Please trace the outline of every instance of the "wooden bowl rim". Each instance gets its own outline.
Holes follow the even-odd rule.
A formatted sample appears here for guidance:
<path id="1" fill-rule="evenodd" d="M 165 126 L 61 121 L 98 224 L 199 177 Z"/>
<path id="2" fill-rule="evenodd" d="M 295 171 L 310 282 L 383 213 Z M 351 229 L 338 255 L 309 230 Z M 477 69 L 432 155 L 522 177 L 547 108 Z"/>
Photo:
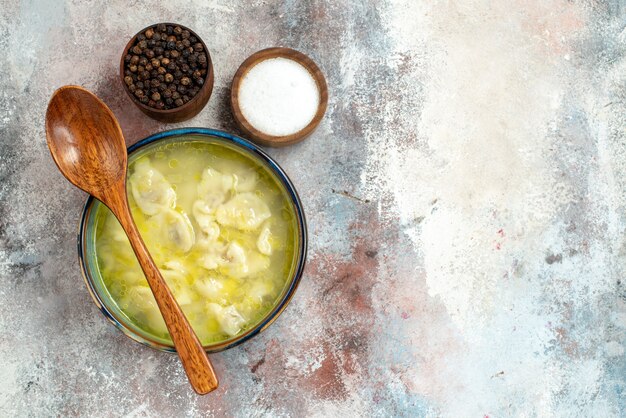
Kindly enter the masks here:
<path id="1" fill-rule="evenodd" d="M 210 83 L 208 82 L 213 72 L 212 59 L 209 51 L 205 43 L 199 35 L 191 29 L 183 25 L 169 22 L 161 22 L 147 26 L 136 33 L 128 42 L 123 51 L 120 61 L 120 76 L 124 90 L 136 106 L 151 112 L 162 115 L 174 114 L 185 110 L 201 97 L 203 92 L 208 88 Z M 205 81 L 196 95 L 183 105 L 172 109 L 161 110 L 146 105 L 137 100 L 124 81 L 125 73 L 125 65 L 124 58 L 129 52 L 130 48 L 135 41 L 138 35 L 150 28 L 155 28 L 158 24 L 162 24 L 181 27 L 183 30 L 187 30 L 201 42 L 208 59 L 207 68 L 207 73 L 205 77 Z"/>
<path id="2" fill-rule="evenodd" d="M 235 120 L 243 131 L 253 139 L 264 145 L 275 146 L 284 146 L 299 142 L 311 134 L 317 127 L 321 121 L 326 111 L 328 102 L 328 87 L 323 73 L 314 61 L 303 53 L 294 49 L 283 47 L 271 47 L 256 52 L 248 57 L 239 67 L 233 78 L 231 88 L 231 105 Z M 255 128 L 244 116 L 239 105 L 238 95 L 241 81 L 252 67 L 265 60 L 279 57 L 289 59 L 297 62 L 307 69 L 315 81 L 319 91 L 320 101 L 315 115 L 309 124 L 300 130 L 292 134 L 280 136 L 269 135 Z"/>

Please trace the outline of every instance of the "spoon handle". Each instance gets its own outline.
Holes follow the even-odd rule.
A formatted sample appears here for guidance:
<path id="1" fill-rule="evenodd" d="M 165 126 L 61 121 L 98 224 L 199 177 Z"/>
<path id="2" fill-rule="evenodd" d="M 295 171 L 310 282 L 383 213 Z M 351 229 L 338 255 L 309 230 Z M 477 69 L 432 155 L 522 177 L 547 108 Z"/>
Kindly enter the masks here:
<path id="1" fill-rule="evenodd" d="M 124 188 L 124 194 L 118 200 L 113 211 L 126 233 L 155 298 L 192 387 L 199 394 L 206 394 L 218 388 L 218 380 L 211 363 L 198 338 L 172 294 L 149 253 L 131 216 Z"/>

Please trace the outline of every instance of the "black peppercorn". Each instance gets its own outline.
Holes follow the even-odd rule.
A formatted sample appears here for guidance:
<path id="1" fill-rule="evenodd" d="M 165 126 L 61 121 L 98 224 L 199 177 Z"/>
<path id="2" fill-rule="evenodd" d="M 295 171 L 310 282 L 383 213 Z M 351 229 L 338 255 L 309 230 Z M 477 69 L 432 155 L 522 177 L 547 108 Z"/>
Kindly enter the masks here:
<path id="1" fill-rule="evenodd" d="M 124 75 L 123 82 L 131 93 L 143 104 L 158 109 L 171 109 L 185 104 L 192 100 L 199 92 L 205 81 L 208 71 L 208 58 L 201 41 L 188 30 L 176 25 L 158 24 L 137 35 L 135 42 L 124 57 Z"/>

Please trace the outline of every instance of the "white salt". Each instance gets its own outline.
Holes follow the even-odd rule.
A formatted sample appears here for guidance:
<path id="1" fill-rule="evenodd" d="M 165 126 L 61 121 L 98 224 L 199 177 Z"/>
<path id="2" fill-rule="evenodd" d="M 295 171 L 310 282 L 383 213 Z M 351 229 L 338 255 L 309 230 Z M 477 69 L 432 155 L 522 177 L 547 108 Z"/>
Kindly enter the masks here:
<path id="1" fill-rule="evenodd" d="M 283 136 L 293 134 L 305 128 L 312 120 L 316 113 L 320 102 L 319 91 L 314 78 L 306 68 L 294 60 L 280 57 L 262 61 L 251 68 L 240 82 L 238 97 L 240 109 L 246 120 L 259 131 L 272 136 Z"/>

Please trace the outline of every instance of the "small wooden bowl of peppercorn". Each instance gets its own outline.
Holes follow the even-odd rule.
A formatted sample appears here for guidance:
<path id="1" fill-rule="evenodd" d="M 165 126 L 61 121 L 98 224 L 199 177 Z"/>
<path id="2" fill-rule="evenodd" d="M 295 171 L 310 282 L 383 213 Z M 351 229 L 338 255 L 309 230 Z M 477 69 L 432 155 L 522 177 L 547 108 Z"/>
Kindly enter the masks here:
<path id="1" fill-rule="evenodd" d="M 164 122 L 180 122 L 191 118 L 200 112 L 210 98 L 214 82 L 214 74 L 210 54 L 205 44 L 197 34 L 185 26 L 171 23 L 159 23 L 143 29 L 129 41 L 122 55 L 120 65 L 120 76 L 125 90 L 135 105 L 144 113 L 152 118 Z"/>

